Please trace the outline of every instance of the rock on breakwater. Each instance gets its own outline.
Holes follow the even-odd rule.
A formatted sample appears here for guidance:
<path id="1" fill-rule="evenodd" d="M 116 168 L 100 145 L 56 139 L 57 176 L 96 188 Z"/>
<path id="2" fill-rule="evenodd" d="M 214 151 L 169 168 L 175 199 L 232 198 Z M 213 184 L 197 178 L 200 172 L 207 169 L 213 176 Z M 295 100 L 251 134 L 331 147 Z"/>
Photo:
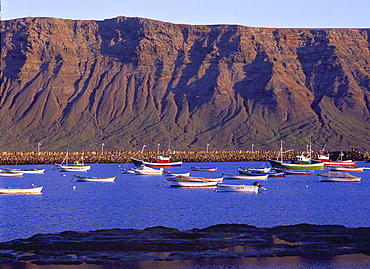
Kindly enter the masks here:
<path id="1" fill-rule="evenodd" d="M 310 257 L 315 256 L 331 256 L 360 253 L 366 255 L 370 255 L 370 228 L 348 228 L 337 225 L 317 225 L 303 224 L 265 228 L 260 228 L 243 224 L 220 224 L 201 229 L 194 229 L 185 231 L 159 226 L 142 230 L 130 229 L 113 229 L 84 232 L 67 231 L 57 234 L 38 234 L 26 239 L 19 239 L 0 243 L 0 264 L 32 263 L 40 265 L 51 264 L 101 264 L 115 266 L 142 261 L 166 261 L 211 258 L 279 257 L 288 256 Z"/>
<path id="2" fill-rule="evenodd" d="M 279 152 L 275 151 L 202 151 L 174 151 L 171 155 L 171 161 L 196 162 L 238 162 L 261 161 L 266 161 L 277 158 Z M 142 159 L 146 161 L 155 162 L 154 156 L 158 152 L 144 152 L 142 155 L 132 151 L 113 151 L 97 152 L 93 151 L 91 152 L 69 152 L 69 158 L 70 162 L 78 160 L 87 163 L 130 163 L 132 157 Z M 67 153 L 63 152 L 2 152 L 0 155 L 0 165 L 44 164 L 57 164 L 62 162 Z M 359 161 L 370 160 L 370 152 L 349 151 L 344 153 L 343 159 L 349 159 Z M 284 161 L 292 161 L 296 159 L 296 155 L 306 154 L 306 152 L 296 151 L 284 153 Z M 329 153 L 331 159 L 338 160 L 340 152 L 339 151 Z M 313 152 L 311 156 L 316 156 L 319 152 Z M 165 154 L 163 151 L 161 154 Z"/>

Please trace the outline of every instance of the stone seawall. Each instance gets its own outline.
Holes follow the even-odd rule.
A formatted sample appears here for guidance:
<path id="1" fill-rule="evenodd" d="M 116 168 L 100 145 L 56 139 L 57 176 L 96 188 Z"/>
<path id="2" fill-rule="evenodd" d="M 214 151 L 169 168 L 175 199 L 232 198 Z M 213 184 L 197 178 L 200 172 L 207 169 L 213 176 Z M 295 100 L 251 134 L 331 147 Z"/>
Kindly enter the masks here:
<path id="1" fill-rule="evenodd" d="M 279 152 L 275 151 L 202 151 L 175 151 L 171 153 L 171 161 L 196 162 L 237 162 L 260 161 L 266 161 L 270 159 L 277 159 Z M 136 158 L 152 162 L 156 160 L 154 156 L 158 152 L 145 152 L 141 154 L 137 152 L 129 151 L 107 151 L 103 152 L 69 152 L 68 157 L 68 162 L 71 163 L 78 160 L 87 163 L 131 163 L 130 158 Z M 65 152 L 0 152 L 0 165 L 42 164 L 51 164 L 62 163 L 68 153 Z M 357 161 L 361 161 L 370 160 L 370 152 L 349 151 L 344 153 L 343 159 L 349 159 Z M 293 152 L 284 153 L 284 161 L 291 161 L 296 159 L 295 156 L 306 152 L 299 151 Z M 329 153 L 331 159 L 336 160 L 340 158 L 340 151 Z M 319 152 L 313 152 L 312 156 L 316 156 Z M 165 154 L 163 151 L 159 154 Z"/>

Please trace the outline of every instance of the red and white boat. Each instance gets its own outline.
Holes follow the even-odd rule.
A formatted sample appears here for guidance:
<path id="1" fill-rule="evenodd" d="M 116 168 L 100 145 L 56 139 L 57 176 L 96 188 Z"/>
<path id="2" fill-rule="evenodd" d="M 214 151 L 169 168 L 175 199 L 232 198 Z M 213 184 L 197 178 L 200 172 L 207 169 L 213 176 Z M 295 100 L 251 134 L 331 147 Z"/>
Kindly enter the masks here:
<path id="1" fill-rule="evenodd" d="M 355 162 L 351 160 L 346 160 L 330 161 L 329 156 L 323 155 L 318 155 L 317 159 L 316 160 L 312 160 L 312 162 L 317 163 L 324 163 L 324 166 L 346 166 L 351 167 L 356 166 L 356 162 Z M 341 159 L 343 155 L 341 152 Z"/>
<path id="2" fill-rule="evenodd" d="M 170 156 L 166 156 L 156 155 L 156 162 L 146 162 L 146 161 L 134 158 L 130 158 L 134 165 L 138 167 L 144 165 L 148 167 L 157 168 L 171 168 L 180 167 L 182 166 L 182 162 L 170 162 Z"/>

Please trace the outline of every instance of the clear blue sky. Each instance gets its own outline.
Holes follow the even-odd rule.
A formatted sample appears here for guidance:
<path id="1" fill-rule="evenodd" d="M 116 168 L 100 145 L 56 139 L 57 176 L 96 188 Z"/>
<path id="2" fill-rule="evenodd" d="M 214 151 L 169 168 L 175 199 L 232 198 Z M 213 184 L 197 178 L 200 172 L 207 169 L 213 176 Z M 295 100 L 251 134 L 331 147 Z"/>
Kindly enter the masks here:
<path id="1" fill-rule="evenodd" d="M 1 0 L 1 19 L 5 20 L 26 17 L 48 17 L 72 19 L 102 20 L 119 16 L 140 17 L 175 23 L 198 25 L 225 24 L 235 24 L 247 26 L 281 28 L 370 28 L 370 0 L 182 0 L 73 0 Z"/>

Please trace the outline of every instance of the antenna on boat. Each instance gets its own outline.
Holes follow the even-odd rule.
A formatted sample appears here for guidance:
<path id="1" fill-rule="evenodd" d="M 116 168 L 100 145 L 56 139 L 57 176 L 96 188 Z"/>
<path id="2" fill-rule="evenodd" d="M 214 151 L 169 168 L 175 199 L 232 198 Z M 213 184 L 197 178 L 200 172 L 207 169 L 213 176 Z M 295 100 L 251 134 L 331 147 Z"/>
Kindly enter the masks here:
<path id="1" fill-rule="evenodd" d="M 144 148 L 147 146 L 144 144 L 140 152 L 140 154 L 143 154 L 144 150 Z"/>

